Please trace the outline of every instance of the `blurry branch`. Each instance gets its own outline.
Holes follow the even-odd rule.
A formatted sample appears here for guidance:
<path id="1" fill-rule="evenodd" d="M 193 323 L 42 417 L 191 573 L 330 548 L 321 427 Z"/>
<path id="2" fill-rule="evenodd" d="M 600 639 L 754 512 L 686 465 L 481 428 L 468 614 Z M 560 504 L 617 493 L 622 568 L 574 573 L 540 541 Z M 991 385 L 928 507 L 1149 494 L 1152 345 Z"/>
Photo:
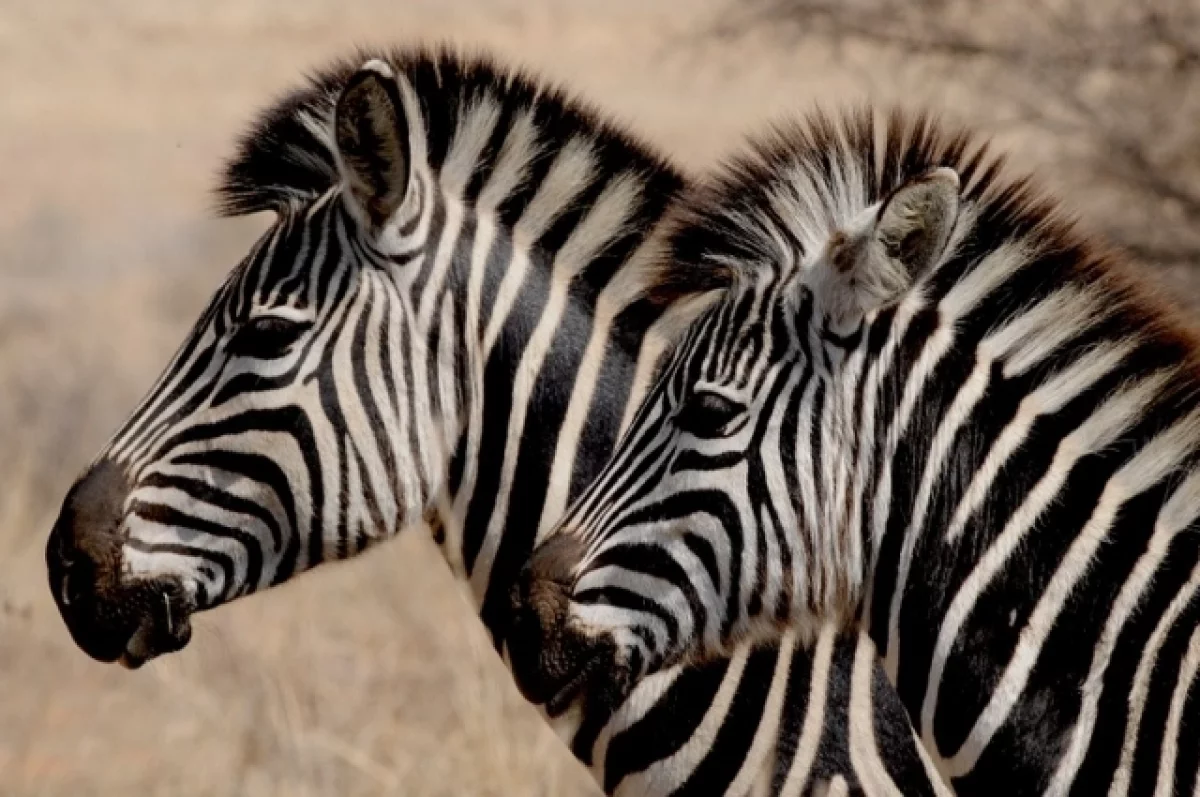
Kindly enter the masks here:
<path id="1" fill-rule="evenodd" d="M 1167 68 L 1179 72 L 1200 72 L 1200 39 L 1194 38 L 1199 10 L 1187 9 L 1168 13 L 1145 2 L 1126 5 L 1126 9 L 1142 7 L 1143 13 L 1130 19 L 1124 16 L 1109 27 L 1081 18 L 1091 4 L 1024 0 L 1023 15 L 1034 15 L 1044 35 L 1058 39 L 1051 47 L 1033 47 L 1030 41 L 1008 40 L 985 36 L 986 26 L 973 25 L 964 13 L 956 19 L 944 14 L 952 4 L 969 13 L 973 4 L 956 4 L 942 0 L 914 0 L 910 2 L 821 0 L 751 0 L 745 14 L 722 27 L 722 32 L 736 32 L 747 24 L 775 25 L 785 22 L 804 27 L 808 35 L 825 35 L 835 39 L 860 39 L 927 55 L 990 59 L 1000 62 L 1019 62 L 1032 66 L 1066 68 L 1105 68 L 1132 73 L 1155 73 Z M 1191 24 L 1193 31 L 1180 30 L 1180 24 Z"/>
<path id="2" fill-rule="evenodd" d="M 836 57 L 843 57 L 849 46 L 858 45 L 858 51 L 889 55 L 946 83 L 970 85 L 993 123 L 1018 119 L 1023 126 L 1056 144 L 1054 167 L 1085 193 L 1101 187 L 1113 197 L 1103 220 L 1109 235 L 1141 257 L 1163 263 L 1200 263 L 1200 5 L 1191 0 L 1024 0 L 992 4 L 977 0 L 743 0 L 723 21 L 717 35 L 736 36 L 763 29 L 785 44 L 814 40 L 828 43 Z"/>

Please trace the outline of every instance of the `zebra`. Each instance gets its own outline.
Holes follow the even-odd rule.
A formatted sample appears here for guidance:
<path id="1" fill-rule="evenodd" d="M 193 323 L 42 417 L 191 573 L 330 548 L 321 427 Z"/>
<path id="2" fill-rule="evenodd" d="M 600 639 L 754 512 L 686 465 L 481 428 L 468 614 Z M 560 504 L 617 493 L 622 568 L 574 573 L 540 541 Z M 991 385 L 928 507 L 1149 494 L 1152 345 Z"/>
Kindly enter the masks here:
<path id="1" fill-rule="evenodd" d="M 1030 178 L 1017 178 L 981 137 L 924 113 L 868 109 L 810 115 L 755 141 L 689 205 L 669 255 L 677 262 L 712 272 L 727 287 L 681 338 L 613 456 L 536 551 L 514 590 L 519 600 L 510 645 L 524 689 L 570 692 L 583 665 L 612 678 L 639 676 L 690 658 L 727 650 L 731 641 L 807 632 L 823 621 L 869 633 L 934 765 L 961 794 L 1196 794 L 1200 746 L 1200 598 L 1200 349 L 1194 336 L 1146 287 L 1119 253 L 1092 239 Z"/>
<path id="2" fill-rule="evenodd" d="M 269 108 L 242 141 L 218 192 L 226 214 L 273 212 L 275 221 L 219 289 L 164 373 L 66 496 L 46 548 L 50 588 L 74 641 L 92 657 L 133 667 L 188 644 L 193 614 L 283 582 L 328 560 L 351 557 L 410 526 L 427 525 L 499 647 L 509 617 L 509 589 L 537 536 L 600 467 L 671 336 L 702 305 L 705 277 L 671 269 L 655 256 L 686 180 L 664 160 L 564 92 L 483 59 L 413 48 L 336 63 Z M 835 792 L 944 794 L 866 637 L 833 633 L 811 648 L 787 637 L 593 694 L 584 703 L 557 708 L 555 726 L 610 794 L 805 793 L 821 784 Z"/>

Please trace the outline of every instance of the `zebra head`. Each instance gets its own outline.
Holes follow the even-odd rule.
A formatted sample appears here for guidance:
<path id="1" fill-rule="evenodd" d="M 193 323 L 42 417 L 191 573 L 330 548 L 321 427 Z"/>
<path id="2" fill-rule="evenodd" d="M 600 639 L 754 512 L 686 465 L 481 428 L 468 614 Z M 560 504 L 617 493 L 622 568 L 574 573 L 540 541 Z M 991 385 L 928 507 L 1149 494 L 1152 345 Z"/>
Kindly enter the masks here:
<path id="1" fill-rule="evenodd" d="M 675 253 L 683 258 L 732 268 L 732 283 L 719 300 L 691 325 L 648 395 L 611 460 L 534 554 L 513 592 L 515 622 L 509 644 L 515 672 L 528 697 L 563 705 L 596 675 L 625 682 L 688 658 L 727 653 L 734 642 L 778 633 L 783 623 L 815 631 L 823 620 L 851 621 L 862 596 L 868 565 L 862 538 L 851 531 L 849 487 L 858 459 L 855 399 L 865 347 L 879 344 L 868 335 L 873 318 L 920 291 L 917 280 L 950 251 L 959 207 L 960 177 L 950 168 L 932 168 L 897 180 L 889 192 L 852 198 L 828 218 L 782 216 L 788 207 L 803 207 L 806 180 L 834 186 L 838 181 L 776 163 L 767 171 L 751 169 L 741 196 L 732 177 L 676 236 Z M 751 192 L 769 197 L 771 226 L 747 230 Z"/>
<path id="2" fill-rule="evenodd" d="M 275 221 L 218 291 L 165 372 L 67 496 L 46 548 L 50 585 L 62 615 L 79 647 L 97 659 L 136 666 L 153 656 L 181 648 L 190 638 L 190 614 L 278 583 L 327 559 L 343 558 L 421 518 L 445 470 L 471 351 L 471 341 L 432 337 L 444 358 L 429 357 L 427 329 L 443 317 L 422 316 L 421 288 L 431 282 L 439 216 L 445 202 L 428 163 L 422 107 L 398 57 L 335 70 L 276 106 L 245 140 L 221 190 L 232 213 L 275 210 Z M 415 361 L 429 373 L 413 374 Z"/>

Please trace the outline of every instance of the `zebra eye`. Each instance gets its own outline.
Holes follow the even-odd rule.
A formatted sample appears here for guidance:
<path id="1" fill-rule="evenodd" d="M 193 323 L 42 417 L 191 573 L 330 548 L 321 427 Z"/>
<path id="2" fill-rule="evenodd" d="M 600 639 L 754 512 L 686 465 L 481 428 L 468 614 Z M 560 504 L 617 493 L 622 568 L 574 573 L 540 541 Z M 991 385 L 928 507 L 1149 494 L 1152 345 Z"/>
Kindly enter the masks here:
<path id="1" fill-rule="evenodd" d="M 261 316 L 245 322 L 234 334 L 227 347 L 230 355 L 264 359 L 274 358 L 286 354 L 303 333 L 311 327 L 311 322 L 290 319 L 279 316 Z"/>
<path id="2" fill-rule="evenodd" d="M 717 393 L 704 390 L 698 390 L 691 393 L 680 408 L 674 420 L 678 428 L 697 437 L 718 437 L 728 434 L 732 423 L 744 414 L 747 408 L 744 404 Z"/>

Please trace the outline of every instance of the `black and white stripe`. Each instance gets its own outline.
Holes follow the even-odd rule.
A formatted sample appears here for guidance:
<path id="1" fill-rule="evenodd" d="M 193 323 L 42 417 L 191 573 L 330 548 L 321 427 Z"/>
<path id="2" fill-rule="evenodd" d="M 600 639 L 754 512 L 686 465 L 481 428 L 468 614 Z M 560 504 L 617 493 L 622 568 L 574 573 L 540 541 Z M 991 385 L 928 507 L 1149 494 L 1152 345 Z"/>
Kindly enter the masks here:
<path id="1" fill-rule="evenodd" d="M 785 626 L 804 632 L 824 620 L 867 630 L 884 653 L 885 668 L 940 770 L 961 792 L 1019 794 L 1191 794 L 1197 789 L 1200 649 L 1200 415 L 1196 341 L 1126 273 L 1123 263 L 1086 238 L 1026 182 L 1007 179 L 981 143 L 922 116 L 813 118 L 761 144 L 714 182 L 673 244 L 676 259 L 724 275 L 729 288 L 691 327 L 612 459 L 534 558 L 529 572 L 572 592 L 559 636 L 581 650 L 601 642 L 615 650 L 615 666 L 642 673 L 748 636 L 772 638 Z"/>
<path id="2" fill-rule="evenodd" d="M 123 579 L 180 586 L 165 594 L 167 629 L 200 611 L 281 582 L 325 561 L 344 558 L 427 520 L 455 573 L 469 583 L 483 620 L 499 642 L 508 621 L 508 589 L 536 540 L 601 466 L 648 382 L 659 353 L 708 283 L 662 271 L 657 256 L 665 216 L 684 184 L 676 171 L 560 93 L 484 62 L 418 51 L 333 68 L 273 107 L 244 141 L 220 192 L 229 213 L 274 211 L 275 222 L 218 292 L 170 366 L 99 457 L 107 475 L 119 470 L 129 487 L 120 522 Z M 937 793 L 897 698 L 857 652 L 862 640 L 828 638 L 813 653 L 790 640 L 646 679 L 628 698 L 621 692 L 561 715 L 555 722 L 609 791 L 622 794 L 775 793 L 775 761 L 791 795 L 825 778 L 873 793 Z M 122 657 L 137 664 L 157 651 L 138 633 Z"/>
<path id="3" fill-rule="evenodd" d="M 591 769 L 607 793 L 626 795 L 702 795 L 725 794 L 764 795 L 939 795 L 950 794 L 913 734 L 905 710 L 883 672 L 874 644 L 866 634 L 839 634 L 831 624 L 822 628 L 812 645 L 802 644 L 793 632 L 768 645 L 738 645 L 731 654 L 688 666 L 676 666 L 642 679 L 596 739 Z"/>

